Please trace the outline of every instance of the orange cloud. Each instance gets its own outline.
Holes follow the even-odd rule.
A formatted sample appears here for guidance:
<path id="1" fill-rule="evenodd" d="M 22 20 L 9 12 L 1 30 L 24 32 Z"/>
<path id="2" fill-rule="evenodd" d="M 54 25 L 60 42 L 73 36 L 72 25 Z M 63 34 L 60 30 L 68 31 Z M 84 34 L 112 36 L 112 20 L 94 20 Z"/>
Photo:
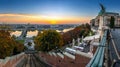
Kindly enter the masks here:
<path id="1" fill-rule="evenodd" d="M 39 24 L 49 24 L 53 23 L 54 20 L 54 23 L 59 24 L 70 24 L 74 22 L 75 25 L 75 23 L 86 22 L 90 22 L 88 21 L 92 18 L 88 17 L 65 17 L 51 16 L 40 15 L 36 15 L 22 14 L 0 14 L 0 22 L 13 23 L 24 23 Z"/>

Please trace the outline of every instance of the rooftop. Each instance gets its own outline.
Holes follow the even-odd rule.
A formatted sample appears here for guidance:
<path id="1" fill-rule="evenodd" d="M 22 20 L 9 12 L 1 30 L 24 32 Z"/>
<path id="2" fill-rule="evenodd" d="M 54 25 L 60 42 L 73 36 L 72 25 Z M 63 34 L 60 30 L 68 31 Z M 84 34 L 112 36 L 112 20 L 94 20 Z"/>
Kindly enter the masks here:
<path id="1" fill-rule="evenodd" d="M 119 13 L 111 12 L 105 12 L 105 14 L 112 14 L 119 15 Z"/>

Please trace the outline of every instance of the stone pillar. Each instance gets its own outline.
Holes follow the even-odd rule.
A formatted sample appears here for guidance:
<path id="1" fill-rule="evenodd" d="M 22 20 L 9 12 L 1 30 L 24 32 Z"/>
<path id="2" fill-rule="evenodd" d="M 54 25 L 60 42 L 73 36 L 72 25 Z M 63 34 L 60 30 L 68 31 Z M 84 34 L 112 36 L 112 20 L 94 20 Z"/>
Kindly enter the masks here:
<path id="1" fill-rule="evenodd" d="M 78 38 L 77 40 L 78 42 L 78 46 L 80 43 L 80 38 Z"/>
<path id="2" fill-rule="evenodd" d="M 72 44 L 72 48 L 75 44 L 75 40 L 73 38 Z"/>
<path id="3" fill-rule="evenodd" d="M 104 22 L 103 26 L 107 26 L 109 23 L 107 21 L 107 16 L 104 16 L 104 21 L 102 22 Z"/>
<path id="4" fill-rule="evenodd" d="M 90 52 L 92 55 L 93 51 L 93 46 L 94 45 L 90 44 Z"/>
<path id="5" fill-rule="evenodd" d="M 99 33 L 101 34 L 102 33 L 102 29 L 104 22 L 104 16 L 100 16 L 99 28 Z"/>
<path id="6" fill-rule="evenodd" d="M 118 26 L 118 23 L 117 18 L 118 20 L 117 16 L 114 16 L 115 20 L 115 26 Z"/>

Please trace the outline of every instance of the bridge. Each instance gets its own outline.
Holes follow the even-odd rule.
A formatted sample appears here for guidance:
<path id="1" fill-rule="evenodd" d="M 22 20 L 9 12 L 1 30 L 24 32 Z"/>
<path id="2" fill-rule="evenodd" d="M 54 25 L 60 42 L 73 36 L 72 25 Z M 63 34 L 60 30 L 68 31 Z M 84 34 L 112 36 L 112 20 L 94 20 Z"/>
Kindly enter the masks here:
<path id="1" fill-rule="evenodd" d="M 25 28 L 26 29 L 24 29 L 19 37 L 19 39 L 24 39 L 26 37 L 28 29 L 27 25 Z"/>

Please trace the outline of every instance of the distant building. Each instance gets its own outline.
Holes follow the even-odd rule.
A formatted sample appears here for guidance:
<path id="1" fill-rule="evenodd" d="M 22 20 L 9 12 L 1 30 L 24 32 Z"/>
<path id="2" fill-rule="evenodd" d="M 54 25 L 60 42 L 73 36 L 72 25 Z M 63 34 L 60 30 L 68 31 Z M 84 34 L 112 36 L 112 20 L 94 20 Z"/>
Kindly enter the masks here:
<path id="1" fill-rule="evenodd" d="M 115 27 L 120 27 L 120 17 L 119 13 L 111 12 L 106 12 L 104 6 L 100 4 L 101 8 L 101 10 L 98 15 L 99 16 L 95 16 L 97 17 L 95 18 L 90 21 L 91 25 L 92 26 L 96 26 L 100 28 L 98 29 L 101 29 L 105 26 L 109 26 L 111 17 L 114 17 L 115 19 L 114 23 L 115 21 Z"/>

